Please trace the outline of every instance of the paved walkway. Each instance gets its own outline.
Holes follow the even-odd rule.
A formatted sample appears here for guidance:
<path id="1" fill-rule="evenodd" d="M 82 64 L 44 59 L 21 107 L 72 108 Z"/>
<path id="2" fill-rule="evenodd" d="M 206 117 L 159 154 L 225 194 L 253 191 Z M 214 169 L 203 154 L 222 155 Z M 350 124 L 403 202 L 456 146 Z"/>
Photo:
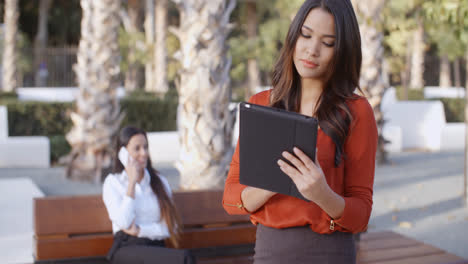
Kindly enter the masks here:
<path id="1" fill-rule="evenodd" d="M 430 153 L 418 152 L 394 154 L 390 156 L 392 164 L 378 167 L 376 173 L 374 192 L 374 205 L 369 227 L 369 232 L 381 230 L 392 230 L 441 248 L 449 252 L 468 259 L 468 207 L 464 207 L 462 198 L 463 184 L 463 152 L 453 152 Z M 1 231 L 9 229 L 10 223 L 5 223 L 5 219 L 16 219 L 18 224 L 31 232 L 32 214 L 32 196 L 22 186 L 11 190 L 9 179 L 30 178 L 46 196 L 59 195 L 101 194 L 101 185 L 76 182 L 71 182 L 65 179 L 63 167 L 51 169 L 0 169 L 0 190 L 2 194 L 0 201 L 1 208 L 7 208 L 9 218 L 2 215 L 0 221 L 0 242 L 12 237 Z M 30 240 L 24 232 L 16 237 L 25 243 L 12 245 L 20 255 L 15 259 L 5 257 L 11 250 L 0 243 L 0 263 L 24 263 L 24 259 L 32 254 Z M 157 168 L 167 177 L 172 188 L 177 189 L 179 179 L 178 172 L 168 164 L 160 164 Z M 4 190 L 10 191 L 11 195 L 4 195 Z M 24 208 L 16 211 L 12 208 Z"/>
<path id="2" fill-rule="evenodd" d="M 13 263 L 32 263 L 33 259 L 32 255 L 33 249 L 33 211 L 32 200 L 36 197 L 43 197 L 44 195 L 30 179 L 26 178 L 7 178 L 5 179 L 0 179 L 0 194 L 1 192 L 0 205 L 1 214 L 0 221 L 0 263 L 4 264 Z"/>
<path id="3" fill-rule="evenodd" d="M 458 256 L 468 259 L 468 207 L 464 207 L 463 196 L 463 168 L 464 152 L 427 153 L 402 153 L 391 157 L 393 165 L 382 166 L 377 169 L 374 187 L 374 205 L 369 227 L 369 231 L 382 230 L 392 230 L 443 249 Z"/>

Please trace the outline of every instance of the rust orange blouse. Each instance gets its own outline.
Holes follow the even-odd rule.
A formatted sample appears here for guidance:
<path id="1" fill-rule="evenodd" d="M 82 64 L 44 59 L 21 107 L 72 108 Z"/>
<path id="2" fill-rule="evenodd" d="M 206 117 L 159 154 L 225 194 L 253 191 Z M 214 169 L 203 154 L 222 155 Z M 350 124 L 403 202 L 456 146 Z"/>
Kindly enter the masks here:
<path id="1" fill-rule="evenodd" d="M 375 161 L 378 134 L 372 108 L 364 97 L 358 97 L 358 99 L 346 101 L 354 118 L 349 133 L 344 145 L 345 159 L 341 162 L 339 167 L 334 167 L 335 146 L 330 137 L 319 129 L 317 138 L 318 158 L 328 184 L 335 192 L 343 197 L 345 201 L 345 208 L 341 218 L 332 220 L 316 203 L 301 200 L 294 197 L 278 194 L 274 195 L 261 207 L 250 215 L 251 221 L 255 224 L 259 223 L 263 225 L 275 228 L 283 228 L 309 225 L 312 230 L 321 234 L 331 233 L 337 231 L 357 233 L 366 229 L 371 214 Z M 242 205 L 241 193 L 246 186 L 239 183 L 239 145 L 237 145 L 232 160 L 225 186 L 223 200 L 223 206 L 229 214 L 249 214 Z M 255 104 L 269 105 L 270 90 L 255 95 L 248 101 Z"/>

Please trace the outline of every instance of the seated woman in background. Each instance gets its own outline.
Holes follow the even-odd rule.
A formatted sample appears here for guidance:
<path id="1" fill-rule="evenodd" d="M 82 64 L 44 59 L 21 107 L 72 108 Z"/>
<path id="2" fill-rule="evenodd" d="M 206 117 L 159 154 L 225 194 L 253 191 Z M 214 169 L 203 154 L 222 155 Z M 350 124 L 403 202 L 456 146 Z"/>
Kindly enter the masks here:
<path id="1" fill-rule="evenodd" d="M 194 263 L 193 259 L 187 251 L 174 249 L 166 248 L 164 240 L 168 238 L 173 245 L 177 246 L 180 232 L 182 226 L 179 216 L 172 200 L 172 193 L 167 180 L 163 177 L 152 167 L 149 155 L 147 137 L 144 130 L 129 126 L 122 129 L 117 139 L 112 173 L 107 176 L 103 185 L 103 199 L 112 223 L 114 238 L 114 242 L 108 256 L 112 263 Z"/>

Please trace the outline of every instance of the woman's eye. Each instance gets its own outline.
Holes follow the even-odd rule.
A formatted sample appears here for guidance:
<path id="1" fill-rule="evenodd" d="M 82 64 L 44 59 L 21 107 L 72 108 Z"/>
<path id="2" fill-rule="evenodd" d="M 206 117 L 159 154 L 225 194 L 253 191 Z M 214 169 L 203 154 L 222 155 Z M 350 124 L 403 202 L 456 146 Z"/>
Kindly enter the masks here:
<path id="1" fill-rule="evenodd" d="M 303 36 L 305 38 L 309 38 L 312 36 L 304 34 L 305 33 L 301 31 L 300 33 L 302 37 Z"/>
<path id="2" fill-rule="evenodd" d="M 332 43 L 323 42 L 324 45 L 328 47 L 332 47 L 336 44 Z"/>

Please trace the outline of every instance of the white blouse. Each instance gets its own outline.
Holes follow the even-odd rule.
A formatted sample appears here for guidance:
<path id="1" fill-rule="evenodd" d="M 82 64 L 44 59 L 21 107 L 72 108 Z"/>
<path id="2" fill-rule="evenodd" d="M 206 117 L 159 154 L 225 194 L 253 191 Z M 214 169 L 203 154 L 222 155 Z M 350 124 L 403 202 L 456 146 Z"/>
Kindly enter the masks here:
<path id="1" fill-rule="evenodd" d="M 106 178 L 103 185 L 103 200 L 108 212 L 112 225 L 114 234 L 122 229 L 128 229 L 134 220 L 140 229 L 138 237 L 145 237 L 154 240 L 161 240 L 170 236 L 167 224 L 161 218 L 161 213 L 159 203 L 157 198 L 150 186 L 150 177 L 149 172 L 145 169 L 144 176 L 140 183 L 136 183 L 135 190 L 134 199 L 126 195 L 128 183 L 128 176 L 124 169 L 120 174 L 109 174 Z M 172 193 L 169 185 L 165 177 L 159 176 L 169 196 L 172 197 Z"/>

